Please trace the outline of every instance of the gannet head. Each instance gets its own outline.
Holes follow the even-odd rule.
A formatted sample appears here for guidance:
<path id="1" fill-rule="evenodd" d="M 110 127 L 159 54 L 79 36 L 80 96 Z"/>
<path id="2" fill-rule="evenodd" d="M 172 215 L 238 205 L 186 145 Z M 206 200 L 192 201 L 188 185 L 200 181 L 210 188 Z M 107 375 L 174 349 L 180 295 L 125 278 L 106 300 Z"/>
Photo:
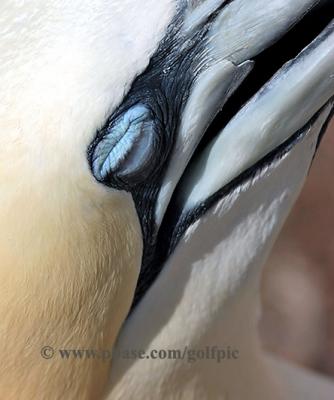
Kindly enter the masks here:
<path id="1" fill-rule="evenodd" d="M 139 300 L 154 280 L 187 227 L 207 211 L 217 199 L 216 194 L 224 188 L 233 189 L 248 170 L 259 171 L 259 162 L 271 153 L 271 158 L 291 141 L 297 138 L 297 134 L 334 95 L 333 66 L 333 26 L 329 12 L 318 11 L 324 6 L 331 7 L 328 2 L 304 1 L 293 2 L 280 0 L 270 2 L 237 0 L 233 1 L 213 1 L 181 2 L 163 39 L 145 71 L 137 76 L 123 101 L 109 117 L 89 148 L 89 157 L 92 171 L 97 180 L 118 190 L 124 190 L 132 194 L 141 223 L 144 243 L 144 254 L 135 303 Z M 307 32 L 308 20 L 318 17 L 313 32 Z"/>
<path id="2" fill-rule="evenodd" d="M 315 8 L 315 2 L 235 1 L 224 3 L 213 15 L 208 10 L 209 2 L 196 2 L 190 23 L 206 33 L 196 42 L 199 30 L 187 29 L 189 7 L 172 28 L 171 45 L 168 37 L 151 62 L 147 71 L 136 80 L 119 112 L 112 116 L 93 144 L 90 151 L 92 170 L 97 179 L 112 186 L 125 188 L 133 193 L 144 234 L 144 257 L 133 310 L 119 337 L 117 349 L 121 354 L 131 349 L 143 349 L 150 360 L 133 357 L 117 360 L 112 371 L 110 399 L 132 398 L 220 398 L 243 399 L 281 398 L 270 383 L 271 377 L 259 361 L 254 316 L 258 310 L 258 278 L 263 264 L 280 228 L 300 191 L 318 144 L 332 114 L 334 89 L 334 60 L 333 5 L 323 1 Z M 182 357 L 188 349 L 204 349 L 217 343 L 234 343 L 243 351 L 243 359 L 233 365 L 229 363 L 217 365 L 199 358 L 200 362 L 190 365 Z M 181 352 L 181 358 L 153 358 L 151 351 L 174 349 Z M 175 137 L 170 149 L 158 135 L 170 129 L 168 137 Z M 124 137 L 124 146 L 116 146 L 110 137 L 113 132 Z M 155 60 L 159 66 L 168 58 L 160 73 L 155 74 Z M 174 48 L 178 50 L 176 60 L 169 58 Z M 258 370 L 259 381 L 254 381 L 253 370 Z M 178 122 L 168 120 L 171 110 Z M 177 34 L 181 35 L 181 45 L 177 45 Z M 181 106 L 173 108 L 180 98 Z M 145 142 L 156 135 L 152 143 Z"/>
<path id="3" fill-rule="evenodd" d="M 140 267 L 141 275 L 137 288 L 137 302 L 152 283 L 187 227 L 210 207 L 215 194 L 239 184 L 242 174 L 258 168 L 258 162 L 298 140 L 298 133 L 333 97 L 332 42 L 332 24 L 321 34 L 330 20 L 321 21 L 318 32 L 307 38 L 298 31 L 295 52 L 269 62 L 266 52 L 315 6 L 317 0 L 266 0 L 146 1 L 70 1 L 51 0 L 47 2 L 4 2 L 0 15 L 1 93 L 0 128 L 3 133 L 0 153 L 1 199 L 1 293 L 6 293 L 2 311 L 6 331 L 18 333 L 18 343 L 29 344 L 26 358 L 31 365 L 41 365 L 37 349 L 46 343 L 58 347 L 106 347 L 112 345 L 131 303 Z M 12 348 L 6 354 L 6 374 L 0 373 L 9 388 L 20 380 L 8 358 L 15 359 Z M 104 374 L 98 368 L 90 377 L 88 390 L 76 387 L 72 393 L 89 396 L 95 378 Z M 222 132 L 213 138 L 205 134 L 213 123 Z M 9 309 L 15 310 L 16 315 L 30 315 L 29 325 L 24 318 L 14 321 Z M 77 376 L 84 380 L 88 377 L 75 365 Z M 269 74 L 257 73 L 257 60 L 262 72 L 269 69 Z M 44 387 L 51 384 L 46 380 L 37 384 Z M 61 378 L 61 362 L 55 375 Z M 6 336 L 2 343 L 14 343 Z M 240 86 L 243 82 L 250 92 Z M 295 57 L 295 61 L 281 66 Z"/>

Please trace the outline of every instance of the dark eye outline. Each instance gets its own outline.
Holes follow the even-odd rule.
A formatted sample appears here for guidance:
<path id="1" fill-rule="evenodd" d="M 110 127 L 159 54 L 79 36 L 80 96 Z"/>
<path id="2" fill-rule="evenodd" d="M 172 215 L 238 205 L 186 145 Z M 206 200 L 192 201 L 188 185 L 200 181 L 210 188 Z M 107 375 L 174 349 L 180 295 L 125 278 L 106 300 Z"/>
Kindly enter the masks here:
<path id="1" fill-rule="evenodd" d="M 193 83 L 201 69 L 197 67 L 203 55 L 203 40 L 209 27 L 205 27 L 184 43 L 181 53 L 175 41 L 175 27 L 180 30 L 182 19 L 177 18 L 175 22 L 171 27 L 164 41 L 162 41 L 156 54 L 152 57 L 146 70 L 135 79 L 130 90 L 125 97 L 123 102 L 120 106 L 108 120 L 106 124 L 97 134 L 94 140 L 88 148 L 88 158 L 93 174 L 98 181 L 119 190 L 125 190 L 131 192 L 135 198 L 139 191 L 145 191 L 153 203 L 156 196 L 156 188 L 152 189 L 155 183 L 161 179 L 166 167 L 166 163 L 174 144 L 174 138 L 177 127 L 180 122 L 180 117 Z M 138 174 L 130 174 L 126 177 L 111 171 L 108 177 L 106 173 L 101 174 L 95 166 L 98 155 L 96 149 L 100 147 L 108 134 L 120 117 L 130 109 L 139 104 L 149 108 L 152 114 L 152 124 L 150 128 L 154 131 L 154 136 L 151 142 L 151 153 L 146 160 L 146 168 L 138 168 Z"/>
<path id="2" fill-rule="evenodd" d="M 104 128 L 103 137 L 93 150 L 92 166 L 94 174 L 98 180 L 104 181 L 109 178 L 120 181 L 119 183 L 130 184 L 134 184 L 146 179 L 154 163 L 152 156 L 151 148 L 157 146 L 157 125 L 153 114 L 150 108 L 146 104 L 138 103 L 126 109 Z"/>

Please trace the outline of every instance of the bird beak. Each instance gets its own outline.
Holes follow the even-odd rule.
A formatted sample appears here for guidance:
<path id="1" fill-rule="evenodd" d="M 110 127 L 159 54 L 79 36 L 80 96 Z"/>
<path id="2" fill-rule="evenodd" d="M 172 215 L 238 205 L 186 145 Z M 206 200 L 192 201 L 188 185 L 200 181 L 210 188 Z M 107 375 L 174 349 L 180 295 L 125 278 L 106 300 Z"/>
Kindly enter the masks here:
<path id="1" fill-rule="evenodd" d="M 126 190 L 132 193 L 142 225 L 144 244 L 144 254 L 135 303 L 139 300 L 153 281 L 190 223 L 200 216 L 220 198 L 238 185 L 238 178 L 247 171 L 257 168 L 263 158 L 269 163 L 280 152 L 292 146 L 305 126 L 322 110 L 322 124 L 326 123 L 331 114 L 334 92 L 334 24 L 330 17 L 333 6 L 328 1 L 304 0 L 258 0 L 208 1 L 195 5 L 188 5 L 178 14 L 146 71 L 136 79 L 124 101 L 97 136 L 89 151 L 92 171 L 98 180 L 119 190 Z"/>

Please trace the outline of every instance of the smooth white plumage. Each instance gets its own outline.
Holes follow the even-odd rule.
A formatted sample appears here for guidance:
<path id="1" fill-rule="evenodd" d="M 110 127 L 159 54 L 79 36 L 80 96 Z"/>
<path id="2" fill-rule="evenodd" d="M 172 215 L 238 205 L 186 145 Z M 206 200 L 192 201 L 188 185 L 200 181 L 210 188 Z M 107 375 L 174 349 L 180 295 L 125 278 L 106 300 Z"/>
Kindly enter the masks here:
<path id="1" fill-rule="evenodd" d="M 105 187 L 97 183 L 89 168 L 86 154 L 89 143 L 110 112 L 121 100 L 136 75 L 145 69 L 163 34 L 174 10 L 172 1 L 145 1 L 145 7 L 133 0 L 112 1 L 102 0 L 67 1 L 58 0 L 4 1 L 0 5 L 0 218 L 0 350 L 2 359 L 0 369 L 0 397 L 9 400 L 98 398 L 110 368 L 108 364 L 90 360 L 85 363 L 70 362 L 66 366 L 62 360 L 45 361 L 39 354 L 43 346 L 85 348 L 111 348 L 120 326 L 128 312 L 139 271 L 142 251 L 142 242 L 140 226 L 131 196 Z"/>

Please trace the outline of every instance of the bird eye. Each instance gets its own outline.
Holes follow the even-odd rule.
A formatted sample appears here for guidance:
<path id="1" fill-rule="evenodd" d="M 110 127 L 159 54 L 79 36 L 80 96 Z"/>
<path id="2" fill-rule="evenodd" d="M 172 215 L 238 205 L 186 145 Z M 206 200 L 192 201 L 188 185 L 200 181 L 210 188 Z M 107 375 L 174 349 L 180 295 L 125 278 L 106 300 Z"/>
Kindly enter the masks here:
<path id="1" fill-rule="evenodd" d="M 104 128 L 102 140 L 100 140 L 93 153 L 93 172 L 97 179 L 101 181 L 112 180 L 118 183 L 119 186 L 126 186 L 140 183 L 148 177 L 154 167 L 155 149 L 157 145 L 156 140 L 156 132 L 154 117 L 151 111 L 146 105 L 140 104 L 136 104 L 124 112 Z"/>

